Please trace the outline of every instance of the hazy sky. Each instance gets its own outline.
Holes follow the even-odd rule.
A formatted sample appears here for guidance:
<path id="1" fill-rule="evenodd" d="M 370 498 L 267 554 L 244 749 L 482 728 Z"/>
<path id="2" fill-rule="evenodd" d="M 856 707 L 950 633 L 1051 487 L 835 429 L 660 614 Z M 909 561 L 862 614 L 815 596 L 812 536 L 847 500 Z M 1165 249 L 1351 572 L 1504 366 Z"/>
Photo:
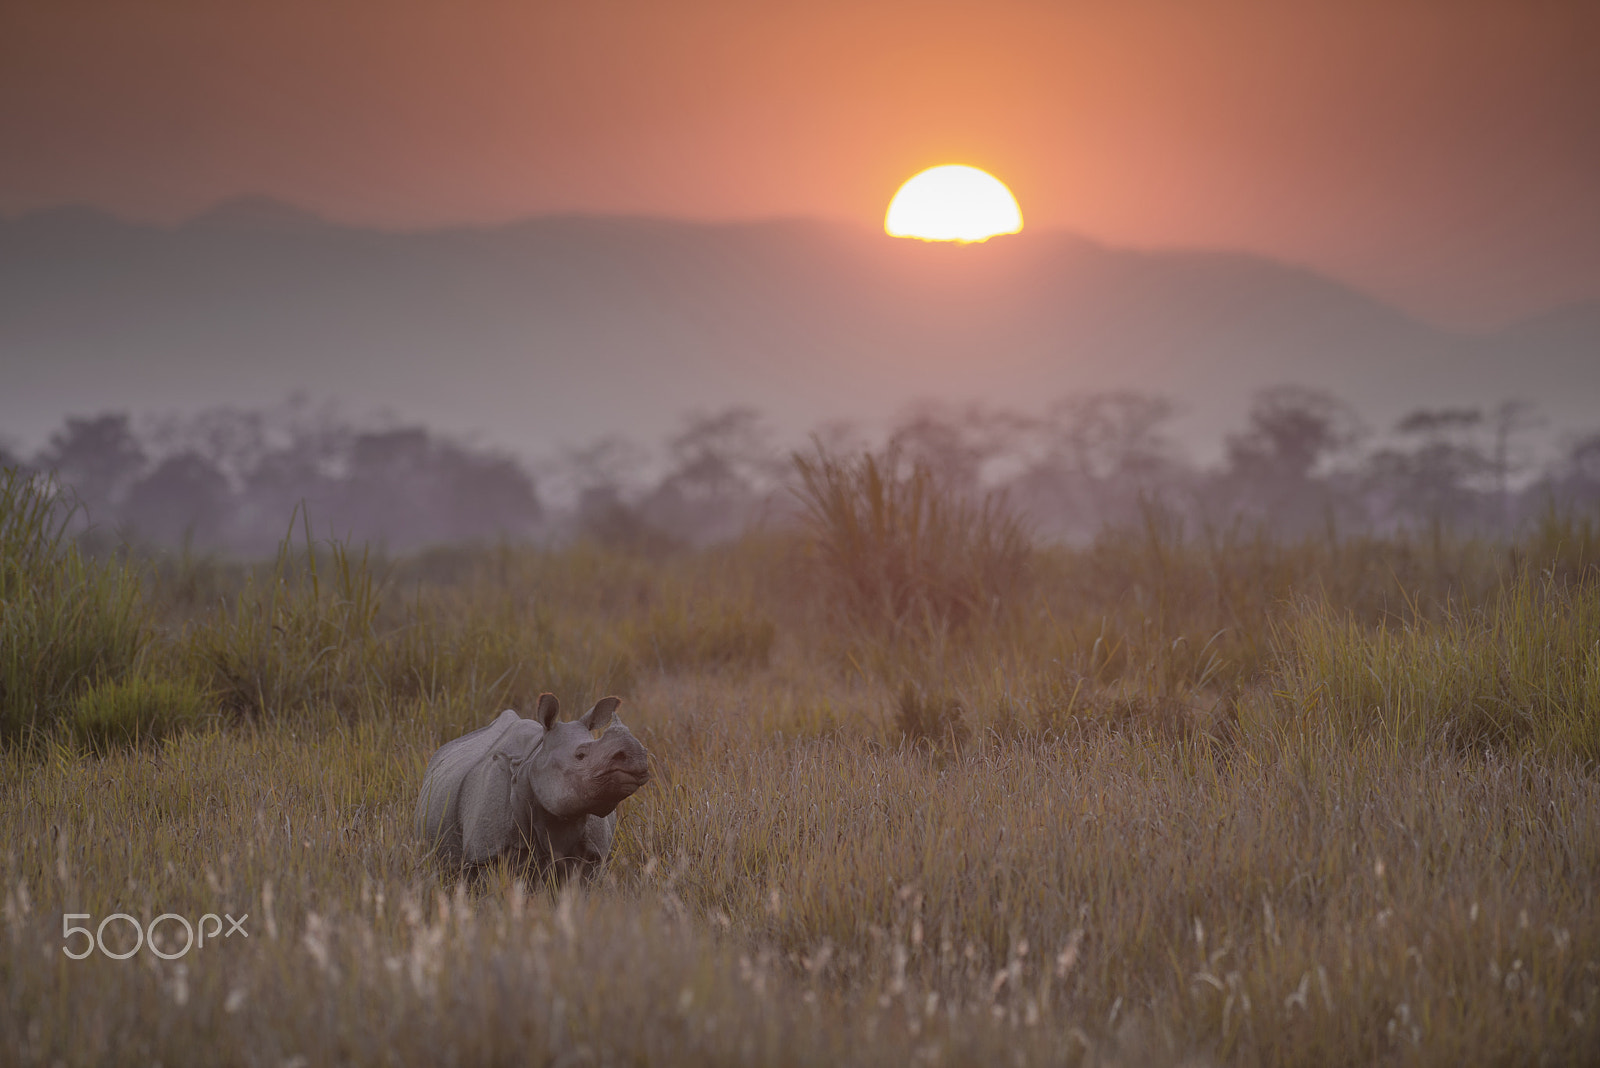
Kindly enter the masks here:
<path id="1" fill-rule="evenodd" d="M 351 222 L 419 226 L 575 210 L 732 219 L 804 214 L 877 224 L 898 183 L 921 168 L 951 161 L 983 166 L 1013 187 L 1030 227 L 1068 228 L 1118 244 L 1227 246 L 1264 252 L 1328 270 L 1444 323 L 1486 325 L 1576 299 L 1600 299 L 1600 3 L 1348 0 L 1342 2 L 794 3 L 713 0 L 454 3 L 252 0 L 0 0 L 0 213 L 88 202 L 137 218 L 178 219 L 234 194 L 267 193 Z"/>

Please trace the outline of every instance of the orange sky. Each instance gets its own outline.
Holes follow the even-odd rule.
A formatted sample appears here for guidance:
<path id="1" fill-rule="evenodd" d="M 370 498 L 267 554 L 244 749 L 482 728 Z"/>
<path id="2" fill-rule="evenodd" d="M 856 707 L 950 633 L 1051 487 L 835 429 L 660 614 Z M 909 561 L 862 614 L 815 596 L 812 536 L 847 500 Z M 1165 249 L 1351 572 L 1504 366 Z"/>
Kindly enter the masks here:
<path id="1" fill-rule="evenodd" d="M 1117 244 L 1222 246 L 1260 251 L 1326 269 L 1442 322 L 1483 325 L 1600 293 L 1600 4 L 1455 0 L 1242 3 L 1142 2 L 898 4 L 697 0 L 665 2 L 500 3 L 0 0 L 0 213 L 84 201 L 143 218 L 179 218 L 225 196 L 263 192 L 351 221 L 405 226 L 508 218 L 552 211 L 630 212 L 722 219 L 808 214 L 877 224 L 898 183 L 926 165 L 966 161 L 997 173 L 1015 190 L 1030 228 L 1065 227 Z"/>

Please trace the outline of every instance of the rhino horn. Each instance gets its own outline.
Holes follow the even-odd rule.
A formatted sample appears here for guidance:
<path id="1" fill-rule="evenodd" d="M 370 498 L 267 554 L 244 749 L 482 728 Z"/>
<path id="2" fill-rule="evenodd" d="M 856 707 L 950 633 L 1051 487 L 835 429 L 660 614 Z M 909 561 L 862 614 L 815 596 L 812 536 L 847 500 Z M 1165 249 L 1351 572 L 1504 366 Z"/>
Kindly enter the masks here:
<path id="1" fill-rule="evenodd" d="M 587 712 L 578 720 L 585 729 L 592 731 L 603 731 L 614 719 L 615 713 L 621 702 L 621 698 L 614 696 L 609 696 L 601 699 Z"/>
<path id="2" fill-rule="evenodd" d="M 546 692 L 541 694 L 538 700 L 534 718 L 539 721 L 546 730 L 553 728 L 559 713 L 559 702 L 554 694 Z"/>

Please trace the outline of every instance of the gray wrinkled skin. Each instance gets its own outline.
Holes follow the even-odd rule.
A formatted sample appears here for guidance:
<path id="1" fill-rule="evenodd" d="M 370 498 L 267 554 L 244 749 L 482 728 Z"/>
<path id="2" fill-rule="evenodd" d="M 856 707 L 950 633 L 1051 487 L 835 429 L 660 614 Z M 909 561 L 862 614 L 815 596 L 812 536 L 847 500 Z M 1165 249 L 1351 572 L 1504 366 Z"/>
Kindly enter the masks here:
<path id="1" fill-rule="evenodd" d="M 561 881 L 576 873 L 592 878 L 609 853 L 616 823 L 616 806 L 649 780 L 647 752 L 615 714 L 621 700 L 606 696 L 577 721 L 557 722 L 559 703 L 552 693 L 540 696 L 535 719 L 524 719 L 514 710 L 505 710 L 490 724 L 445 744 L 431 757 L 414 817 L 417 831 L 444 862 L 474 869 L 504 857 L 516 865 L 531 865 L 540 872 L 552 870 Z"/>

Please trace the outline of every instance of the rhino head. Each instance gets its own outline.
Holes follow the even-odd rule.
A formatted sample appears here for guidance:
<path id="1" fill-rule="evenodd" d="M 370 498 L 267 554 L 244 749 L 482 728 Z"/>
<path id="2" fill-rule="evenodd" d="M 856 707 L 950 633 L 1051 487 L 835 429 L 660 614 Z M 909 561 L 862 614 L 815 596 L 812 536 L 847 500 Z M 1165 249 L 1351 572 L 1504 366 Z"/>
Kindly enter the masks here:
<path id="1" fill-rule="evenodd" d="M 553 819 L 563 821 L 589 816 L 604 818 L 650 779 L 647 751 L 615 714 L 621 699 L 605 696 L 578 720 L 558 722 L 559 702 L 553 694 L 541 694 L 535 717 L 545 730 L 541 745 L 523 761 L 517 773 L 537 803 Z"/>

